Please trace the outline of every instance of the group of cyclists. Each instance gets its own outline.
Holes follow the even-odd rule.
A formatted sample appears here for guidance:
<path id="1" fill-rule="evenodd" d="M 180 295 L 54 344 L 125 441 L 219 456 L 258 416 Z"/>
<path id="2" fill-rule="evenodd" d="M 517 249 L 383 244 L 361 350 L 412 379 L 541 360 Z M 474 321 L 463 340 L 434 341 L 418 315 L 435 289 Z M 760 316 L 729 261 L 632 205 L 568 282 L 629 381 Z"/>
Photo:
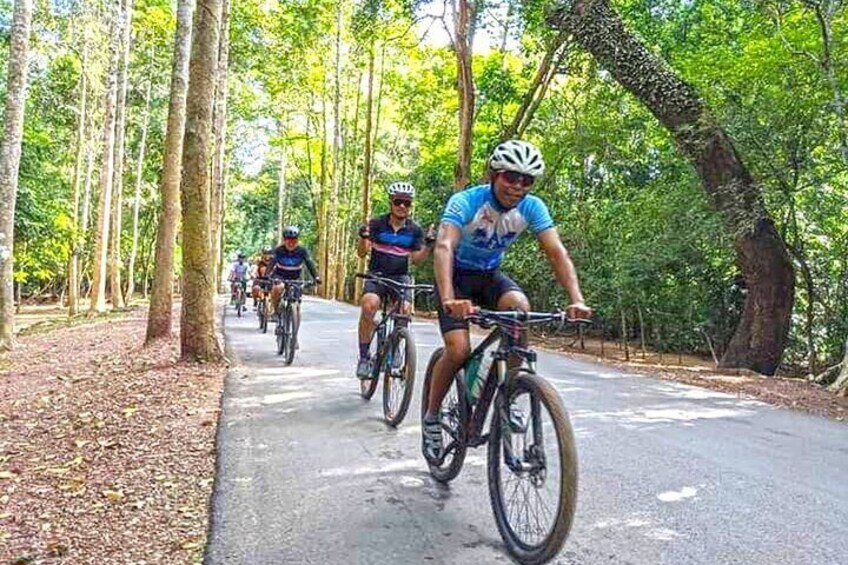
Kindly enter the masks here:
<path id="1" fill-rule="evenodd" d="M 365 279 L 360 305 L 357 372 L 363 398 L 370 398 L 380 374 L 384 374 L 384 411 L 387 423 L 397 425 L 406 413 L 415 376 L 415 346 L 408 326 L 414 290 L 433 290 L 444 347 L 434 352 L 427 367 L 422 400 L 422 452 L 435 479 L 446 482 L 458 474 L 466 447 L 489 443 L 489 482 L 496 520 L 510 552 L 521 563 L 543 563 L 554 556 L 567 536 L 574 510 L 576 466 L 569 426 L 555 390 L 535 375 L 535 354 L 527 345 L 526 322 L 553 319 L 588 320 L 592 314 L 581 293 L 577 273 L 544 202 L 530 191 L 546 167 L 538 149 L 526 141 L 510 140 L 497 145 L 488 161 L 488 183 L 464 189 L 450 197 L 441 215 L 438 231 L 432 226 L 425 232 L 411 217 L 416 190 L 408 181 L 388 184 L 389 213 L 372 218 L 358 230 L 357 254 L 361 259 L 369 255 L 368 273 L 356 275 Z M 305 267 L 316 284 L 322 283 L 307 250 L 299 244 L 299 228 L 291 226 L 284 229 L 279 247 L 264 250 L 252 271 L 241 253 L 229 272 L 234 292 L 244 295 L 248 278 L 253 278 L 253 305 L 270 295 L 270 316 L 277 313 L 284 295 L 286 305 L 277 325 L 294 317 L 294 337 L 300 322 L 301 272 Z M 550 264 L 558 284 L 568 293 L 570 304 L 563 313 L 532 313 L 525 291 L 500 269 L 505 251 L 527 229 L 533 233 Z M 553 504 L 537 504 L 541 515 L 553 513 L 548 527 L 535 511 L 522 510 L 528 503 L 503 502 L 519 492 L 532 497 L 510 481 L 494 478 L 502 468 L 528 481 L 536 495 L 547 488 L 559 489 Z M 492 354 L 498 368 L 488 370 L 478 398 L 465 378 L 478 370 L 474 363 L 498 339 L 500 344 Z M 424 262 L 432 253 L 436 285 L 410 285 L 410 265 Z M 497 329 L 472 351 L 468 322 Z M 491 405 L 496 407 L 488 433 L 484 435 L 481 428 Z M 397 382 L 404 392 L 398 410 L 391 407 Z M 515 529 L 512 524 L 532 515 L 533 525 Z M 525 394 L 531 400 L 524 408 L 512 407 Z M 547 410 L 554 422 L 548 429 L 542 414 Z M 543 436 L 553 443 L 550 453 Z M 382 309 L 379 325 L 374 316 Z"/>
<path id="2" fill-rule="evenodd" d="M 370 254 L 368 271 L 403 284 L 408 284 L 410 263 L 419 264 L 433 254 L 439 327 L 445 343 L 444 353 L 433 366 L 433 378 L 423 420 L 423 453 L 428 460 L 436 459 L 443 448 L 439 411 L 454 374 L 462 367 L 471 350 L 467 318 L 479 307 L 495 310 L 530 311 L 529 300 L 521 288 L 499 268 L 505 251 L 527 228 L 535 235 L 551 266 L 557 281 L 568 293 L 571 305 L 565 310 L 570 318 L 588 319 L 593 312 L 584 302 L 575 268 L 561 240 L 545 203 L 531 192 L 534 183 L 545 171 L 544 161 L 537 148 L 524 140 L 509 140 L 496 146 L 488 162 L 488 183 L 468 188 L 453 195 L 446 204 L 437 232 L 432 227 L 426 232 L 410 217 L 416 190 L 409 182 L 393 182 L 387 189 L 391 209 L 387 214 L 373 218 L 360 228 L 357 252 L 360 258 Z M 299 228 L 290 226 L 284 229 L 281 243 L 277 248 L 264 250 L 255 267 L 252 295 L 255 302 L 270 287 L 271 308 L 276 307 L 286 281 L 300 279 L 304 266 L 317 284 L 322 283 L 307 250 L 299 244 Z M 388 295 L 386 287 L 375 280 L 366 280 L 363 291 L 358 331 L 359 357 L 355 373 L 359 379 L 368 379 L 372 373 L 372 360 L 369 353 L 375 314 Z M 230 273 L 230 280 L 244 289 L 250 273 L 244 254 L 240 254 Z M 402 313 L 409 314 L 412 296 L 403 295 Z M 299 325 L 299 304 L 295 325 Z"/>

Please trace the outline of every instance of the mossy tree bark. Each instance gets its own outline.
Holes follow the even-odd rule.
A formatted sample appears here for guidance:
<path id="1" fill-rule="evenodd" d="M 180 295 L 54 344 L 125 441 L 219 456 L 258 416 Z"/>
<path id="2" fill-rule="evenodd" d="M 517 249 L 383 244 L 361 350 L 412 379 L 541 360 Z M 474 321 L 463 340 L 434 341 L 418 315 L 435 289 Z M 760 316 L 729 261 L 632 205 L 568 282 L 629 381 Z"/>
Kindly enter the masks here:
<path id="1" fill-rule="evenodd" d="M 552 13 L 550 20 L 553 26 L 569 32 L 621 85 L 639 99 L 672 134 L 679 148 L 696 169 L 713 207 L 723 215 L 727 229 L 734 235 L 737 264 L 744 276 L 748 291 L 741 321 L 721 361 L 722 367 L 744 367 L 766 374 L 773 374 L 779 365 L 786 344 L 794 297 L 794 273 L 786 248 L 765 208 L 759 186 L 750 174 L 725 131 L 715 122 L 698 93 L 646 47 L 624 24 L 607 0 L 572 0 Z"/>

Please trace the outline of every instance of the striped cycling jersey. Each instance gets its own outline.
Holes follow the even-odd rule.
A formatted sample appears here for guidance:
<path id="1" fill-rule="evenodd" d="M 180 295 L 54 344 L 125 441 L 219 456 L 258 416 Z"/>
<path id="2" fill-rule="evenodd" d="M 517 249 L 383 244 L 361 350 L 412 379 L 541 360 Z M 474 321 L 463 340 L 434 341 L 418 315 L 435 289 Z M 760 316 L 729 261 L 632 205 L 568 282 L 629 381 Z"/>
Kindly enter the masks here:
<path id="1" fill-rule="evenodd" d="M 553 227 L 554 223 L 546 206 L 542 200 L 534 195 L 526 195 L 514 208 L 506 209 L 497 201 L 490 185 L 478 185 L 455 194 L 449 199 L 440 221 L 457 226 L 463 232 L 455 255 L 455 264 L 461 269 L 477 271 L 485 271 L 499 268 L 505 251 L 528 226 L 535 235 Z"/>
<path id="2" fill-rule="evenodd" d="M 293 280 L 300 279 L 303 266 L 306 266 L 313 278 L 317 278 L 316 268 L 309 255 L 308 251 L 300 245 L 290 252 L 283 244 L 273 250 L 273 264 L 272 275 L 288 280 Z"/>
<path id="3" fill-rule="evenodd" d="M 374 218 L 369 221 L 369 227 L 371 243 L 371 253 L 369 265 L 369 272 L 378 272 L 388 276 L 405 275 L 409 273 L 409 256 L 411 252 L 419 250 L 424 246 L 423 230 L 413 221 L 408 218 L 397 231 L 393 228 L 390 222 L 390 213 L 386 215 Z"/>

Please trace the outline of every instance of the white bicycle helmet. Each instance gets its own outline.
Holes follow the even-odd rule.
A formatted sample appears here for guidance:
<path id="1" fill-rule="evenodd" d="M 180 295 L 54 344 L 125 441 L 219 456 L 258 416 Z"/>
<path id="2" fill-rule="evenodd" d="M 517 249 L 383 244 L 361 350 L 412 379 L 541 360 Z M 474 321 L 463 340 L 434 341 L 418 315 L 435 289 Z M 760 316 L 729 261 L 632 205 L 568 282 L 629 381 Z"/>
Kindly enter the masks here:
<path id="1" fill-rule="evenodd" d="M 396 196 L 406 196 L 411 199 L 415 197 L 415 189 L 413 185 L 409 183 L 405 182 L 394 182 L 388 186 L 387 191 L 390 198 Z"/>
<path id="2" fill-rule="evenodd" d="M 489 161 L 490 168 L 495 171 L 513 171 L 531 176 L 535 178 L 540 176 L 544 173 L 545 167 L 542 156 L 535 146 L 525 141 L 517 140 L 509 140 L 500 144 L 495 148 Z"/>

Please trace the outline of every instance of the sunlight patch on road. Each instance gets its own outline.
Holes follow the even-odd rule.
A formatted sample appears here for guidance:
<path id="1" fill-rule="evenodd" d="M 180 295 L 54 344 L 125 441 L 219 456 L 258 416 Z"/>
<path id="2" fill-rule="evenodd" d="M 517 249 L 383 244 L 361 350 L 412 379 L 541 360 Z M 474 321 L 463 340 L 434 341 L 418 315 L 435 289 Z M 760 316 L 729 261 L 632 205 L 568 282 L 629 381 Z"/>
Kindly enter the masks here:
<path id="1" fill-rule="evenodd" d="M 295 400 L 300 400 L 312 398 L 316 398 L 317 394 L 310 392 L 286 392 L 288 393 L 272 394 L 263 396 L 261 402 L 262 405 L 278 404 L 288 402 Z"/>
<path id="2" fill-rule="evenodd" d="M 411 476 L 404 476 L 400 478 L 400 485 L 407 488 L 419 488 L 425 486 L 425 481 L 420 478 Z"/>
<path id="3" fill-rule="evenodd" d="M 676 502 L 690 498 L 695 497 L 697 493 L 697 489 L 688 486 L 683 488 L 679 491 L 669 491 L 658 494 L 657 497 L 660 501 L 667 502 Z"/>
<path id="4" fill-rule="evenodd" d="M 363 475 L 381 474 L 414 469 L 423 469 L 424 465 L 423 457 L 398 461 L 388 462 L 379 466 L 341 467 L 331 469 L 319 470 L 318 475 L 324 477 L 364 476 Z"/>
<path id="5" fill-rule="evenodd" d="M 570 372 L 595 378 L 606 379 L 617 379 L 637 377 L 640 375 L 598 370 L 575 370 Z"/>
<path id="6" fill-rule="evenodd" d="M 339 374 L 340 370 L 302 367 L 269 367 L 267 368 L 260 368 L 253 371 L 257 376 L 264 377 L 268 376 L 275 377 L 304 378 L 325 376 Z"/>
<path id="7" fill-rule="evenodd" d="M 656 528 L 648 530 L 644 533 L 645 537 L 656 540 L 661 541 L 670 541 L 676 538 L 681 537 L 681 534 L 673 530 L 666 528 Z"/>
<path id="8" fill-rule="evenodd" d="M 606 520 L 600 520 L 591 526 L 596 529 L 620 528 L 624 527 L 629 528 L 637 528 L 652 525 L 649 520 L 639 517 L 632 517 L 624 519 L 618 518 L 613 518 Z"/>
<path id="9" fill-rule="evenodd" d="M 711 419 L 724 419 L 748 416 L 753 414 L 750 410 L 694 406 L 688 409 L 680 408 L 665 408 L 634 410 L 626 410 L 614 412 L 595 412 L 587 410 L 574 411 L 571 415 L 575 420 L 586 419 L 591 419 L 614 422 L 627 425 L 672 423 Z"/>

